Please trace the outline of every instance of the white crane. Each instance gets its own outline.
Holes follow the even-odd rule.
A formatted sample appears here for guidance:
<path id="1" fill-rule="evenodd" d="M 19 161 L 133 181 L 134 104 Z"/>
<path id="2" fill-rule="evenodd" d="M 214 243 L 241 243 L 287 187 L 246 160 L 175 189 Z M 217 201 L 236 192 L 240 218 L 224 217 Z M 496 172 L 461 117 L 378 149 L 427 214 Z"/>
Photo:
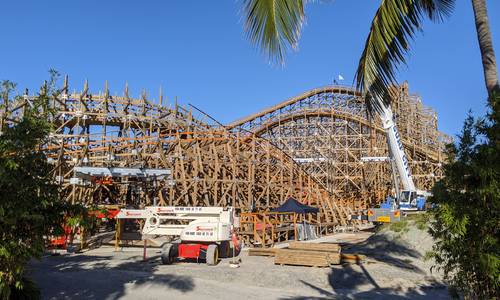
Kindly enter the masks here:
<path id="1" fill-rule="evenodd" d="M 398 199 L 399 207 L 402 210 L 412 210 L 423 209 L 423 205 L 425 204 L 425 198 L 430 195 L 428 192 L 417 190 L 413 181 L 408 160 L 404 151 L 404 148 L 394 120 L 394 116 L 390 107 L 382 103 L 379 115 L 382 121 L 382 124 L 386 134 L 390 158 L 394 165 L 402 186 L 402 191 L 397 195 Z"/>
<path id="2" fill-rule="evenodd" d="M 397 202 L 393 201 L 382 203 L 380 208 L 370 208 L 367 212 L 367 216 L 353 215 L 352 219 L 363 219 L 366 217 L 368 221 L 383 222 L 396 222 L 400 220 L 401 216 L 401 211 L 423 210 L 425 205 L 425 200 L 430 194 L 428 192 L 417 190 L 412 178 L 410 166 L 404 150 L 404 148 L 394 120 L 394 116 L 390 107 L 384 103 L 381 102 L 379 113 L 386 136 L 388 147 L 389 157 L 362 157 L 360 161 L 367 162 L 374 162 L 389 161 L 391 164 L 392 173 L 396 191 Z M 399 191 L 398 177 L 402 187 L 402 191 Z"/>

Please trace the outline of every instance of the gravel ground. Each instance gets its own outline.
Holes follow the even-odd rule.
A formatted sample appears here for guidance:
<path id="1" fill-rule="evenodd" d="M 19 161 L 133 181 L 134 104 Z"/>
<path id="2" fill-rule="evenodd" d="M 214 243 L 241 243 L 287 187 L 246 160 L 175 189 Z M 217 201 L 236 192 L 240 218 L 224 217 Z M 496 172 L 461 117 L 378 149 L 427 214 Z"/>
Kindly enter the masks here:
<path id="1" fill-rule="evenodd" d="M 147 249 L 150 259 L 146 262 L 142 262 L 142 248 L 127 248 L 117 252 L 111 247 L 103 247 L 80 254 L 65 254 L 58 256 L 48 256 L 39 261 L 34 261 L 30 266 L 32 276 L 42 290 L 42 299 L 236 299 L 448 299 L 446 287 L 440 282 L 438 275 L 433 276 L 429 272 L 429 262 L 424 262 L 422 256 L 429 247 L 425 245 L 426 233 L 411 232 L 412 228 L 406 235 L 411 236 L 411 243 L 390 232 L 382 232 L 374 235 L 363 233 L 344 233 L 320 239 L 322 241 L 334 241 L 352 244 L 345 247 L 345 252 L 365 253 L 369 258 L 364 264 L 346 264 L 329 268 L 316 268 L 273 265 L 273 258 L 263 257 L 249 257 L 244 250 L 240 255 L 242 262 L 240 268 L 234 269 L 229 267 L 229 259 L 225 259 L 215 266 L 208 266 L 203 263 L 189 262 L 180 262 L 167 266 L 161 265 L 158 258 L 158 249 Z"/>

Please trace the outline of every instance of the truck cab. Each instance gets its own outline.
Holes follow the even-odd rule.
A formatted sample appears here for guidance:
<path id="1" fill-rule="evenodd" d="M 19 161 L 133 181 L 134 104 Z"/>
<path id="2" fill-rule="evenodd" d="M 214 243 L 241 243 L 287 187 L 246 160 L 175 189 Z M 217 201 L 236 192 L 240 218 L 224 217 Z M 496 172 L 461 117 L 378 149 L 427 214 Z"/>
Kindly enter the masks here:
<path id="1" fill-rule="evenodd" d="M 428 196 L 428 193 L 421 192 L 417 191 L 410 191 L 406 190 L 401 192 L 399 202 L 399 208 L 404 211 L 411 211 L 424 210 L 425 208 L 426 200 Z"/>

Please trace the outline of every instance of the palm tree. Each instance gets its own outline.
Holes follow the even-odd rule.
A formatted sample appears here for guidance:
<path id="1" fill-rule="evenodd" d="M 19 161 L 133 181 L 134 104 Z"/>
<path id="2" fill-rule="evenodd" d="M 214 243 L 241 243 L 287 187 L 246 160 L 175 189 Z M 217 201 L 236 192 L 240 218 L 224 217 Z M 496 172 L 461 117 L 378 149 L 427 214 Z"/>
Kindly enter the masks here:
<path id="1" fill-rule="evenodd" d="M 373 19 L 363 52 L 360 58 L 356 74 L 356 88 L 365 95 L 367 107 L 370 112 L 382 112 L 383 107 L 388 107 L 391 97 L 389 97 L 389 86 L 396 84 L 395 74 L 398 65 L 406 63 L 406 55 L 409 50 L 409 42 L 420 29 L 424 18 L 439 22 L 451 13 L 454 5 L 455 0 L 383 0 Z M 272 61 L 283 63 L 286 51 L 297 47 L 305 17 L 304 8 L 307 0 L 243 0 L 243 10 L 245 21 L 245 30 L 251 42 L 258 46 Z M 486 11 L 485 0 L 472 0 L 476 17 L 476 21 L 488 91 L 498 84 L 498 78 Z"/>
<path id="2" fill-rule="evenodd" d="M 500 87 L 495 57 L 489 25 L 485 0 L 472 0 L 473 10 L 474 10 L 475 22 L 481 54 L 484 73 L 486 88 L 490 97 L 494 91 L 500 94 Z"/>

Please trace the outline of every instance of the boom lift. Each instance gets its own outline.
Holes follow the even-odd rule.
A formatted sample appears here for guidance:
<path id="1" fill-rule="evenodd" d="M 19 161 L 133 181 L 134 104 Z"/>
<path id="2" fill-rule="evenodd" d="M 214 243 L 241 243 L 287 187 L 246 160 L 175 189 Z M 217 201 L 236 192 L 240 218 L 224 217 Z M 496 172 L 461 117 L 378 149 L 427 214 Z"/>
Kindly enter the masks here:
<path id="1" fill-rule="evenodd" d="M 388 147 L 389 157 L 362 157 L 361 160 L 365 162 L 374 161 L 389 161 L 391 164 L 392 175 L 396 191 L 396 200 L 390 198 L 384 203 L 382 203 L 381 208 L 370 208 L 367 213 L 367 216 L 352 216 L 353 219 L 364 219 L 367 217 L 368 221 L 381 222 L 396 222 L 400 220 L 401 216 L 401 211 L 409 211 L 424 210 L 426 199 L 430 194 L 429 192 L 417 190 L 413 181 L 408 160 L 405 154 L 402 142 L 395 123 L 393 114 L 390 107 L 383 104 L 379 113 L 386 136 Z M 398 177 L 402 187 L 401 191 L 399 190 Z"/>
<path id="2" fill-rule="evenodd" d="M 409 163 L 404 151 L 403 145 L 394 120 L 392 111 L 389 106 L 382 105 L 380 115 L 386 135 L 390 157 L 393 164 L 397 173 L 403 189 L 397 195 L 397 203 L 393 204 L 398 206 L 399 209 L 405 211 L 420 210 L 424 209 L 426 198 L 431 194 L 425 191 L 417 190 L 413 181 L 410 168 Z M 397 181 L 394 186 L 398 186 Z"/>
<path id="3" fill-rule="evenodd" d="M 116 219 L 143 219 L 144 223 L 142 231 L 143 238 L 146 236 L 165 236 L 179 239 L 173 242 L 165 243 L 162 247 L 161 260 L 163 264 L 172 264 L 176 258 L 193 259 L 204 259 L 208 265 L 216 265 L 220 254 L 223 257 L 230 257 L 231 241 L 234 248 L 238 247 L 238 243 L 233 230 L 239 226 L 239 219 L 236 217 L 234 207 L 225 208 L 221 207 L 186 207 L 164 206 L 151 206 L 143 209 L 122 209 L 118 214 Z"/>

